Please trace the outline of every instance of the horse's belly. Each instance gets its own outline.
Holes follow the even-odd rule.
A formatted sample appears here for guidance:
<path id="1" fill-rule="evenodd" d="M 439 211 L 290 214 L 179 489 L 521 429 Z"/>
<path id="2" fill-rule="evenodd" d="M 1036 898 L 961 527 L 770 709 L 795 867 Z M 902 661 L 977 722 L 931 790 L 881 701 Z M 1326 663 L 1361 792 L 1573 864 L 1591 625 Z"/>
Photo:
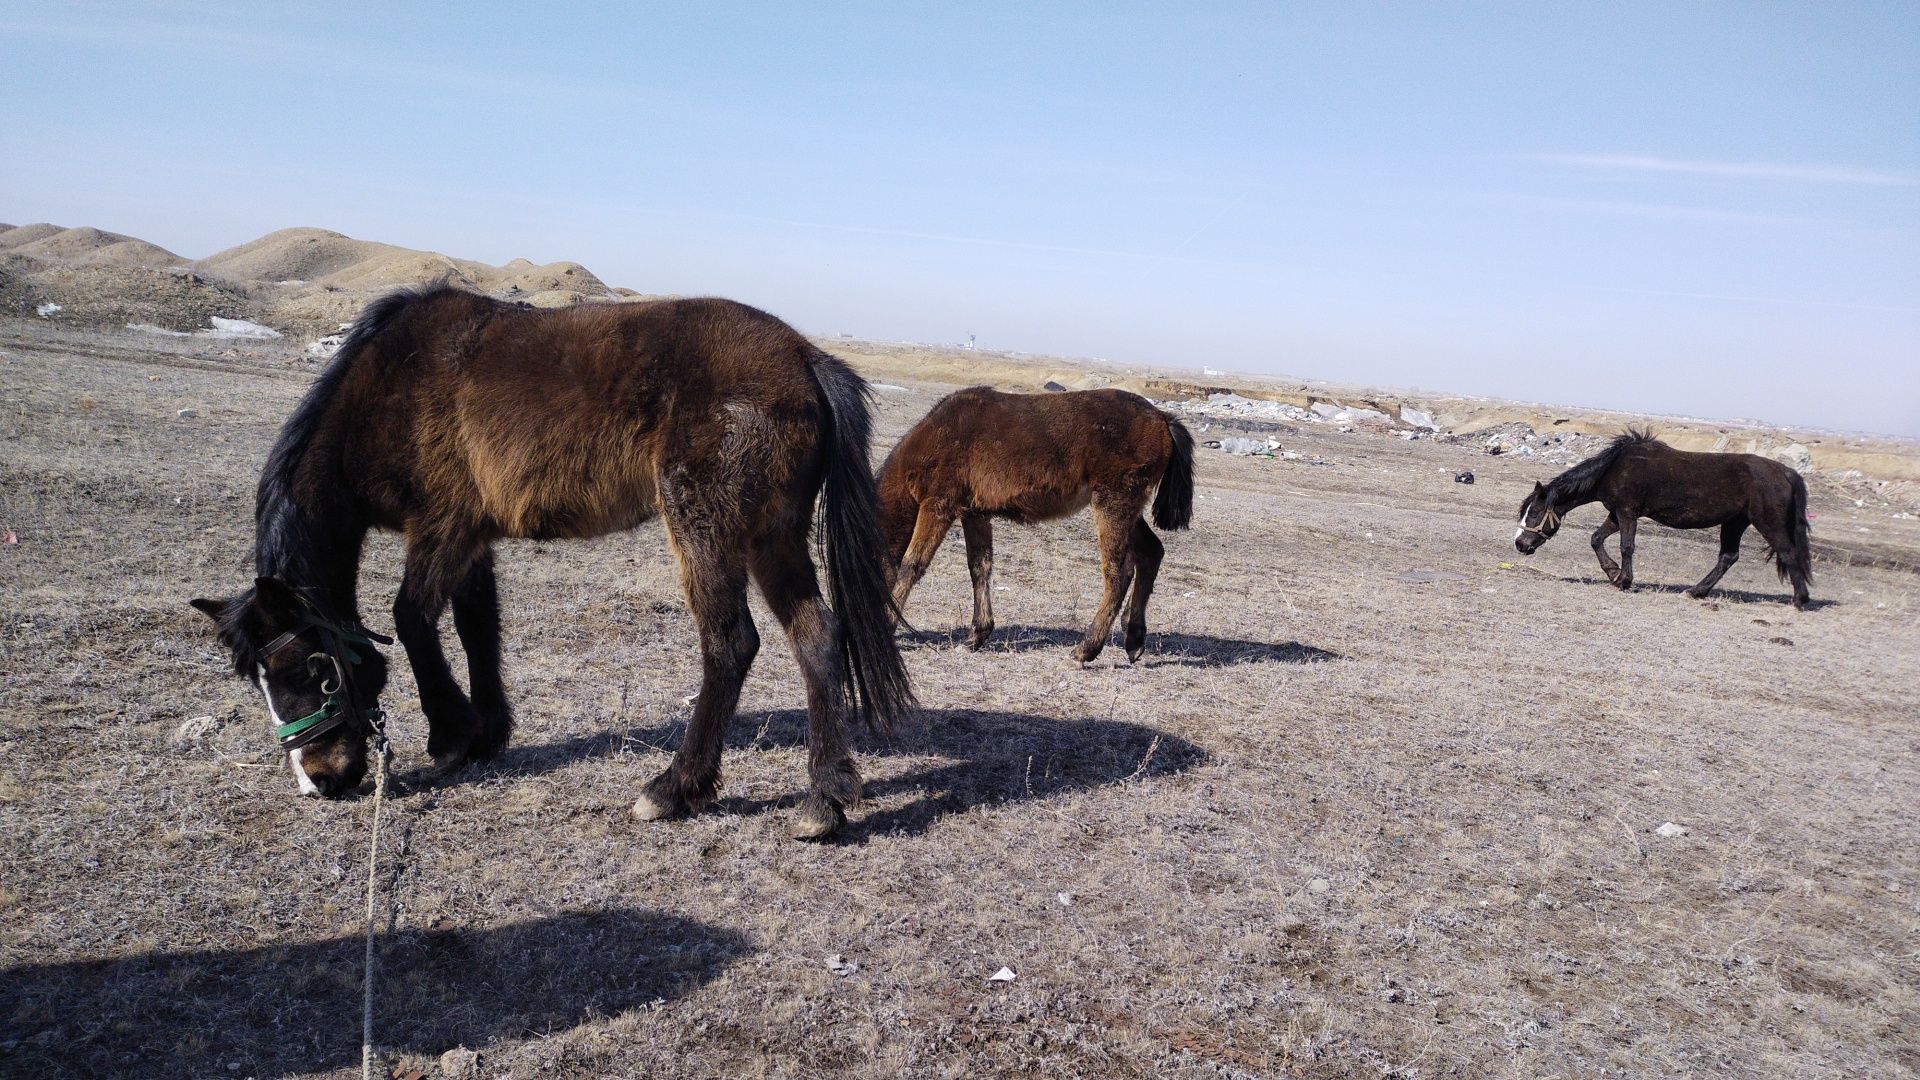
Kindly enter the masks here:
<path id="1" fill-rule="evenodd" d="M 536 539 L 584 538 L 632 528 L 657 514 L 657 496 L 650 463 L 640 460 L 624 461 L 603 459 L 591 462 L 565 461 L 542 467 L 491 470 L 479 483 L 483 508 L 504 535 Z"/>

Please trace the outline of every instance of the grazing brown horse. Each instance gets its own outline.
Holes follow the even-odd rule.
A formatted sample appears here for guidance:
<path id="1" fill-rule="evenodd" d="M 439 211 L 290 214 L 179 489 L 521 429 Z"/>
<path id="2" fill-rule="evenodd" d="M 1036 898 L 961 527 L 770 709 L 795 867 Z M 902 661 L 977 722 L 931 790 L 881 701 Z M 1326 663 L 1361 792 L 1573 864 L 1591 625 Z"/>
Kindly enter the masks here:
<path id="1" fill-rule="evenodd" d="M 499 538 L 582 538 L 630 528 L 659 513 L 699 635 L 704 677 L 685 740 L 668 768 L 644 787 L 634 813 L 649 820 L 699 809 L 717 795 L 722 739 L 759 641 L 746 601 L 750 576 L 787 633 L 808 686 L 810 787 L 795 833 L 806 838 L 830 834 L 863 792 L 841 732 L 850 705 L 883 729 L 911 705 L 910 686 L 892 635 L 874 484 L 870 470 L 867 386 L 854 372 L 772 316 L 733 302 L 705 299 L 534 310 L 443 286 L 395 294 L 370 305 L 280 433 L 257 488 L 256 586 L 230 599 L 192 601 L 215 620 L 238 672 L 260 686 L 303 791 L 333 796 L 356 787 L 365 774 L 370 717 L 387 669 L 359 622 L 355 587 L 364 536 L 375 527 L 404 533 L 405 571 L 393 612 L 430 728 L 428 749 L 443 770 L 494 757 L 507 745 L 512 719 L 500 672 L 499 613 L 490 547 Z M 453 680 L 437 626 L 449 605 L 467 660 L 471 697 Z M 823 601 L 807 541 L 820 494 L 831 608 Z"/>
<path id="2" fill-rule="evenodd" d="M 1599 500 L 1610 514 L 1591 538 L 1592 546 L 1608 579 L 1623 591 L 1631 589 L 1637 520 L 1645 516 L 1670 527 L 1693 529 L 1720 526 L 1721 544 L 1718 563 L 1687 595 L 1703 599 L 1737 560 L 1742 537 L 1750 524 L 1767 540 L 1780 577 L 1791 581 L 1795 608 L 1808 606 L 1811 565 L 1805 480 L 1783 463 L 1755 455 L 1684 452 L 1667 446 L 1648 432 L 1628 430 L 1599 453 L 1543 485 L 1538 483 L 1522 504 L 1514 543 L 1520 552 L 1529 555 L 1557 531 L 1563 514 L 1574 508 Z M 1617 531 L 1620 535 L 1621 560 L 1616 565 L 1606 552 L 1605 541 Z"/>
<path id="3" fill-rule="evenodd" d="M 1102 651 L 1122 601 L 1133 588 L 1124 634 L 1128 659 L 1137 660 L 1145 648 L 1145 612 L 1165 549 L 1141 516 L 1154 490 L 1153 521 L 1163 531 L 1188 528 L 1192 511 L 1192 438 L 1184 425 L 1139 396 L 1115 389 L 1022 396 L 974 386 L 945 397 L 901 440 L 883 465 L 879 485 L 889 568 L 894 568 L 893 603 L 898 613 L 957 517 L 962 524 L 973 587 L 974 611 L 969 647 L 977 650 L 991 635 L 992 518 L 1030 523 L 1066 517 L 1091 504 L 1099 536 L 1105 594 L 1085 637 L 1072 653 L 1080 662 L 1090 661 Z"/>

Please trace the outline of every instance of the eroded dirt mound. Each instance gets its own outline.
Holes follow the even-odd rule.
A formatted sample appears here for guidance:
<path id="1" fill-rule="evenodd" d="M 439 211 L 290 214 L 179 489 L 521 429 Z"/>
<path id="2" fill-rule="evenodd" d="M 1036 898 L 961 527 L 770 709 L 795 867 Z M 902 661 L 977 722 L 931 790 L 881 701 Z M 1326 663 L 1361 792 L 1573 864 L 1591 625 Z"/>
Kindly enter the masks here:
<path id="1" fill-rule="evenodd" d="M 518 258 L 502 266 L 366 240 L 324 229 L 304 227 L 280 230 L 194 262 L 143 240 L 89 227 L 71 228 L 44 223 L 18 227 L 0 226 L 0 313 L 102 327 L 139 323 L 175 330 L 204 329 L 212 316 L 255 320 L 297 337 L 317 337 L 352 319 L 372 299 L 396 288 L 443 282 L 540 307 L 563 307 L 587 301 L 639 298 L 644 294 L 612 289 L 578 262 L 540 264 Z"/>
<path id="2" fill-rule="evenodd" d="M 179 255 L 146 241 L 90 227 L 65 228 L 43 223 L 0 231 L 0 248 L 41 260 L 72 265 L 150 266 L 154 267 L 180 265 L 187 261 Z"/>

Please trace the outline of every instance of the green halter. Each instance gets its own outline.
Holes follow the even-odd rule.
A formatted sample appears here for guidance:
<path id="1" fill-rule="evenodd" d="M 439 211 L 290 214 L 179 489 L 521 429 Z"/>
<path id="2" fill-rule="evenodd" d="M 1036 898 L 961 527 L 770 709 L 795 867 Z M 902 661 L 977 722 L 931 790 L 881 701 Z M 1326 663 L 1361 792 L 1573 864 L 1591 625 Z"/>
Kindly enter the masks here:
<path id="1" fill-rule="evenodd" d="M 282 634 L 260 652 L 262 659 L 272 656 L 292 643 L 306 628 L 318 629 L 322 640 L 322 651 L 309 656 L 310 665 L 317 657 L 333 665 L 333 678 L 321 684 L 327 696 L 320 708 L 302 717 L 278 726 L 274 734 L 283 750 L 291 751 L 304 746 L 350 721 L 355 721 L 370 734 L 384 735 L 384 712 L 378 706 L 362 709 L 354 698 L 351 670 L 362 661 L 350 645 L 357 644 L 370 649 L 378 643 L 391 644 L 391 639 L 360 628 L 347 628 L 322 617 L 309 601 L 301 597 L 307 609 L 299 626 Z"/>

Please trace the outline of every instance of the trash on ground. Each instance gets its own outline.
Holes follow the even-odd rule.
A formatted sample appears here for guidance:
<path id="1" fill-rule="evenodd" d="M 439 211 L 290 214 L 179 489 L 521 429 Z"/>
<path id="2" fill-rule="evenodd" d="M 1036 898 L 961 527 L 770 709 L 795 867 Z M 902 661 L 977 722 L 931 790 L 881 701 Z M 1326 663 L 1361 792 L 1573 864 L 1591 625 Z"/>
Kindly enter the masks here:
<path id="1" fill-rule="evenodd" d="M 1011 968 L 1003 966 L 997 971 L 993 975 L 989 976 L 987 981 L 1000 982 L 1013 982 L 1017 977 L 1015 973 Z"/>

